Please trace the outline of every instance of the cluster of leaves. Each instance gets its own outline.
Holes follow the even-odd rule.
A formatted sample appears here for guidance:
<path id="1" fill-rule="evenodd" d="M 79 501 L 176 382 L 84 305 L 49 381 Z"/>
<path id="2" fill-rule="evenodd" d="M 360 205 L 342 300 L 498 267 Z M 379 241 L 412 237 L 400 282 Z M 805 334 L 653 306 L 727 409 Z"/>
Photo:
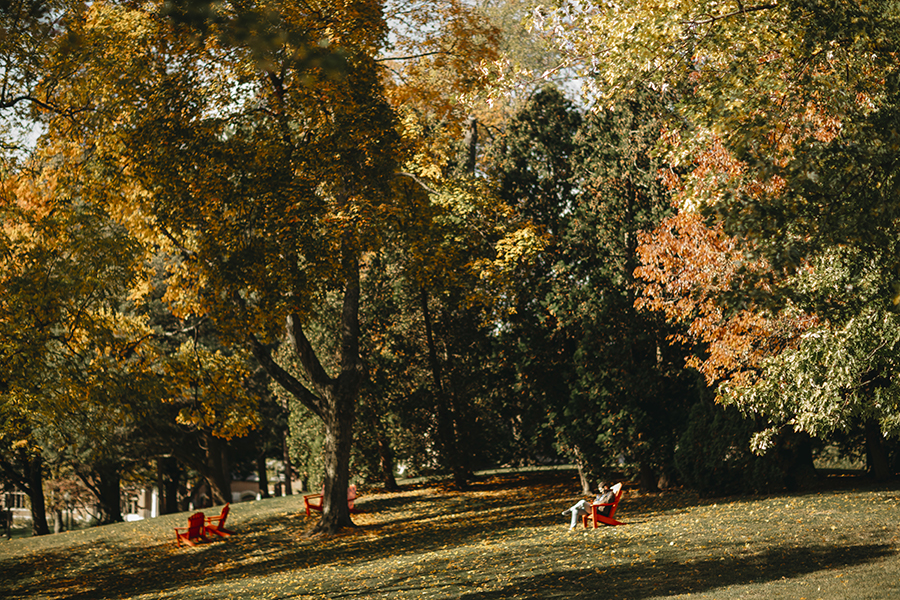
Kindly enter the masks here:
<path id="1" fill-rule="evenodd" d="M 894 367 L 880 352 L 892 346 L 897 264 L 896 231 L 897 66 L 894 56 L 900 36 L 892 4 L 885 2 L 799 2 L 748 4 L 673 2 L 664 7 L 638 1 L 627 6 L 572 3 L 535 14 L 535 26 L 556 40 L 562 53 L 584 67 L 595 102 L 614 106 L 644 89 L 665 98 L 667 119 L 661 146 L 671 169 L 663 175 L 675 197 L 678 213 L 642 239 L 640 277 L 649 283 L 641 303 L 689 326 L 685 339 L 697 344 L 693 362 L 719 390 L 722 399 L 768 419 L 773 426 L 756 441 L 760 450 L 784 427 L 827 438 L 866 425 L 870 459 L 885 435 L 895 435 Z"/>

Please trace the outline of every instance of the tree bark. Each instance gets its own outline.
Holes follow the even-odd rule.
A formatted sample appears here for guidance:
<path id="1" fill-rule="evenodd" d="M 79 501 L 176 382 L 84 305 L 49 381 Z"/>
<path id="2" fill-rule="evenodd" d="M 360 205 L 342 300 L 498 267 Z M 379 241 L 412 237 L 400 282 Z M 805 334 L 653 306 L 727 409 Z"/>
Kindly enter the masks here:
<path id="1" fill-rule="evenodd" d="M 643 492 L 648 493 L 654 493 L 659 491 L 658 483 L 659 479 L 655 470 L 648 462 L 641 462 L 639 467 L 640 475 L 640 487 Z"/>
<path id="2" fill-rule="evenodd" d="M 330 377 L 319 360 L 296 315 L 288 316 L 286 324 L 287 337 L 297 355 L 311 390 L 273 360 L 270 350 L 253 337 L 248 338 L 251 350 L 258 361 L 274 380 L 322 420 L 325 427 L 324 460 L 324 486 L 323 509 L 321 519 L 313 529 L 313 533 L 335 534 L 345 527 L 354 527 L 347 504 L 347 494 L 355 405 L 366 372 L 359 353 L 359 323 L 360 277 L 359 254 L 352 230 L 347 230 L 342 237 L 341 261 L 344 284 L 344 292 L 340 328 L 339 373 L 337 377 Z"/>
<path id="3" fill-rule="evenodd" d="M 375 427 L 377 444 L 379 455 L 379 463 L 384 491 L 397 491 L 399 488 L 394 473 L 395 465 L 393 452 L 388 438 L 381 423 L 378 421 L 377 416 L 373 416 L 373 426 Z"/>
<path id="4" fill-rule="evenodd" d="M 265 499 L 270 498 L 268 476 L 266 458 L 265 452 L 261 452 L 257 457 L 257 470 L 259 486 L 260 496 L 261 499 Z"/>
<path id="5" fill-rule="evenodd" d="M 39 454 L 30 458 L 26 458 L 24 464 L 26 485 L 19 488 L 28 495 L 31 503 L 32 529 L 34 536 L 46 535 L 50 533 L 46 517 L 46 507 L 43 486 L 43 460 Z"/>
<path id="6" fill-rule="evenodd" d="M 221 505 L 231 501 L 231 478 L 230 467 L 227 452 L 227 447 L 221 439 L 209 433 L 204 433 L 203 437 L 206 449 L 206 472 L 203 474 L 209 484 L 213 505 Z"/>
<path id="7" fill-rule="evenodd" d="M 173 514 L 180 511 L 178 500 L 178 493 L 180 488 L 182 473 L 176 458 L 171 456 L 161 458 L 159 462 L 160 478 L 160 514 Z"/>
<path id="8" fill-rule="evenodd" d="M 107 463 L 96 466 L 90 471 L 83 471 L 78 475 L 97 498 L 97 505 L 99 512 L 99 523 L 106 524 L 123 521 L 121 509 L 121 498 L 119 465 L 114 463 Z"/>
<path id="9" fill-rule="evenodd" d="M 579 448 L 575 448 L 574 451 L 576 465 L 583 496 L 592 494 L 589 475 L 585 466 L 585 461 L 582 453 Z"/>
<path id="10" fill-rule="evenodd" d="M 428 305 L 428 293 L 423 285 L 420 289 L 420 302 L 424 322 L 429 361 L 432 373 L 437 421 L 438 436 L 444 454 L 444 458 L 452 473 L 455 487 L 460 490 L 464 490 L 468 488 L 467 470 L 461 459 L 456 437 L 453 416 L 443 384 L 442 371 L 435 344 L 430 311 Z"/>
<path id="11" fill-rule="evenodd" d="M 284 486 L 283 491 L 284 495 L 292 495 L 293 493 L 292 481 L 293 477 L 293 469 L 289 449 L 289 444 L 288 439 L 289 433 L 286 429 L 283 434 L 283 459 L 284 481 Z"/>
<path id="12" fill-rule="evenodd" d="M 463 167 L 464 174 L 469 175 L 474 175 L 476 170 L 477 158 L 478 132 L 477 120 L 474 117 L 469 119 L 468 126 L 464 137 L 465 157 Z"/>
<path id="13" fill-rule="evenodd" d="M 874 478 L 878 481 L 885 481 L 891 477 L 891 471 L 880 425 L 877 420 L 869 418 L 865 424 L 865 434 L 867 450 L 867 465 L 868 469 Z"/>

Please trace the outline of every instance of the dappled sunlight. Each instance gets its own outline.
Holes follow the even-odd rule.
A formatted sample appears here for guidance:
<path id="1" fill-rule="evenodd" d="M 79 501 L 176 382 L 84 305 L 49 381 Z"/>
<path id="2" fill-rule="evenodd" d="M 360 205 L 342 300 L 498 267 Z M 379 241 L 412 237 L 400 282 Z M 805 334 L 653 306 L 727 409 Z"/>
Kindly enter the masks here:
<path id="1" fill-rule="evenodd" d="M 301 496 L 234 505 L 229 522 L 236 535 L 192 548 L 176 547 L 171 527 L 187 519 L 185 514 L 0 545 L 0 594 L 5 598 L 63 599 L 322 598 L 594 598 L 599 597 L 639 599 L 711 592 L 718 598 L 740 598 L 747 587 L 762 590 L 776 584 L 791 592 L 769 597 L 794 598 L 799 585 L 831 586 L 832 592 L 865 577 L 885 578 L 881 588 L 897 580 L 896 568 L 885 568 L 898 550 L 897 494 L 889 490 L 835 490 L 780 496 L 699 500 L 694 494 L 677 492 L 649 495 L 627 492 L 618 511 L 625 526 L 568 530 L 568 519 L 559 514 L 580 492 L 570 472 L 491 477 L 475 482 L 470 491 L 459 492 L 440 484 L 422 484 L 391 494 L 362 494 L 354 527 L 333 537 L 309 537 L 315 517 L 306 518 Z"/>

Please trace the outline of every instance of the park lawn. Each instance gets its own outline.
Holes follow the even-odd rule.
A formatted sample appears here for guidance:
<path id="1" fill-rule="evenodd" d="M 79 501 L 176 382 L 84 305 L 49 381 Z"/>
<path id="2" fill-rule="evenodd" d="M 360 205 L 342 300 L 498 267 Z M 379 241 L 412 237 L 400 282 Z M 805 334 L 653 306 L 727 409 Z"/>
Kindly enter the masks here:
<path id="1" fill-rule="evenodd" d="M 173 527 L 186 525 L 187 513 L 42 537 L 0 541 L 0 599 L 165 599 L 460 598 L 483 599 L 528 598 L 664 598 L 792 600 L 900 598 L 900 540 L 897 521 L 899 493 L 895 488 L 844 481 L 835 488 L 796 494 L 702 500 L 687 492 L 642 496 L 627 490 L 616 515 L 627 525 L 570 531 L 561 510 L 578 499 L 575 475 L 567 470 L 484 476 L 468 492 L 457 492 L 440 483 L 406 486 L 397 494 L 364 494 L 356 505 L 365 512 L 355 516 L 356 530 L 328 539 L 306 537 L 315 517 L 306 517 L 300 495 L 233 505 L 227 526 L 237 535 L 192 548 L 175 546 Z"/>

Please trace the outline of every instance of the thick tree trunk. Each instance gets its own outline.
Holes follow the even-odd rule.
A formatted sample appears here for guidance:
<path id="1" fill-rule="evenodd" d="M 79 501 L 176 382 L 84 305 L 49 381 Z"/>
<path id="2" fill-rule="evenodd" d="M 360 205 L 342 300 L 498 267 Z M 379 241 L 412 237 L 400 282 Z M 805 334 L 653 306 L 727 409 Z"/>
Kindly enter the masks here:
<path id="1" fill-rule="evenodd" d="M 227 455 L 227 448 L 223 440 L 211 434 L 207 433 L 203 435 L 206 448 L 206 472 L 203 474 L 209 484 L 213 505 L 220 505 L 231 501 L 231 478 L 230 467 Z"/>
<path id="2" fill-rule="evenodd" d="M 659 479 L 655 470 L 648 462 L 641 462 L 639 469 L 640 469 L 640 487 L 643 492 L 648 493 L 654 493 L 659 491 L 658 483 Z"/>
<path id="3" fill-rule="evenodd" d="M 268 476 L 266 457 L 265 452 L 261 452 L 257 457 L 257 470 L 260 494 L 261 499 L 265 499 L 270 498 Z"/>
<path id="4" fill-rule="evenodd" d="M 43 463 L 41 455 L 38 455 L 24 461 L 25 471 L 25 478 L 28 486 L 22 489 L 29 497 L 31 505 L 32 529 L 34 536 L 46 535 L 50 533 L 46 515 L 46 509 L 45 498 L 43 488 Z"/>
<path id="5" fill-rule="evenodd" d="M 123 521 L 121 506 L 121 496 L 120 475 L 119 466 L 115 464 L 108 464 L 97 469 L 96 491 L 101 512 L 100 519 L 101 523 L 105 524 Z"/>
<path id="6" fill-rule="evenodd" d="M 159 509 L 160 514 L 173 514 L 180 511 L 178 500 L 178 494 L 182 477 L 182 473 L 176 458 L 171 456 L 167 456 L 159 459 L 158 466 Z"/>
<path id="7" fill-rule="evenodd" d="M 865 434 L 867 450 L 867 467 L 871 474 L 878 481 L 883 481 L 891 478 L 891 472 L 888 458 L 880 425 L 876 419 L 868 419 L 865 424 Z"/>
<path id="8" fill-rule="evenodd" d="M 359 252 L 352 229 L 343 234 L 341 258 L 344 281 L 344 294 L 340 325 L 340 371 L 336 379 L 329 376 L 304 332 L 299 317 L 292 314 L 287 317 L 286 331 L 309 385 L 304 384 L 275 362 L 271 356 L 271 351 L 251 336 L 248 340 L 255 357 L 274 380 L 321 419 L 325 427 L 324 460 L 325 465 L 323 509 L 320 521 L 313 529 L 314 533 L 334 534 L 344 527 L 353 526 L 347 504 L 347 491 L 355 405 L 365 373 L 365 367 L 359 355 L 359 323 L 360 277 Z"/>
<path id="9" fill-rule="evenodd" d="M 342 397 L 333 398 L 334 411 L 325 422 L 324 458 L 324 493 L 322 518 L 314 529 L 314 533 L 334 533 L 344 527 L 354 526 L 350 516 L 347 499 L 347 492 L 349 485 L 349 466 L 353 435 L 354 410 L 356 393 L 346 393 L 352 390 L 346 390 Z"/>

